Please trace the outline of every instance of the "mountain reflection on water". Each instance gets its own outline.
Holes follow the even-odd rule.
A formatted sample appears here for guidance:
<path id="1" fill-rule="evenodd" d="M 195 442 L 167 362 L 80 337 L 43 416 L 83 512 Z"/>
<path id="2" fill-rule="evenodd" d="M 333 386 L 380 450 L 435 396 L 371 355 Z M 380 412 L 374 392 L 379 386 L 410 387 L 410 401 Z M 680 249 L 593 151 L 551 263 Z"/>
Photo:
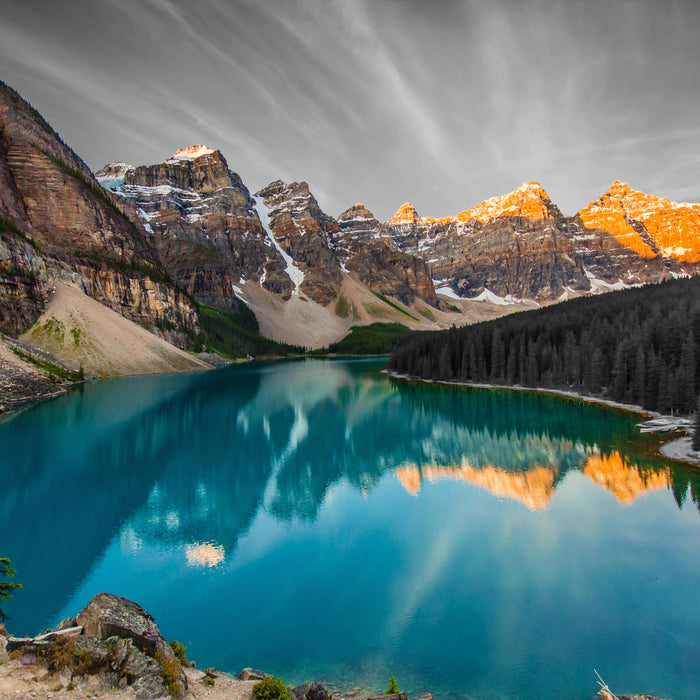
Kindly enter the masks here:
<path id="1" fill-rule="evenodd" d="M 223 581 L 242 565 L 227 570 L 255 522 L 263 516 L 288 528 L 310 528 L 322 520 L 321 512 L 345 514 L 339 494 L 349 491 L 371 497 L 391 481 L 411 502 L 446 480 L 465 483 L 537 513 L 550 509 L 570 472 L 613 495 L 609 506 L 626 506 L 650 491 L 664 490 L 686 514 L 700 503 L 699 471 L 653 456 L 658 437 L 638 434 L 635 415 L 577 401 L 534 393 L 478 390 L 397 381 L 379 373 L 381 359 L 348 361 L 310 360 L 237 366 L 200 374 L 126 378 L 87 385 L 74 394 L 44 403 L 0 425 L 0 452 L 7 460 L 0 503 L 0 554 L 10 557 L 25 587 L 6 608 L 23 632 L 35 632 L 70 611 L 66 607 L 97 592 L 89 590 L 96 573 L 149 599 L 151 587 L 161 584 L 148 567 L 218 573 L 222 580 L 203 596 L 212 602 L 224 594 Z M 398 613 L 374 589 L 357 596 L 378 595 L 371 621 L 357 621 L 370 628 L 377 616 L 387 615 L 387 625 Z M 348 629 L 345 637 L 358 638 L 359 652 L 378 663 L 357 629 Z M 308 650 L 303 662 L 314 672 L 313 653 L 326 657 L 334 647 L 329 641 L 321 651 Z M 294 584 L 286 582 L 279 600 L 297 606 Z M 175 613 L 177 625 L 188 627 L 186 616 Z M 487 634 L 480 618 L 472 634 Z M 283 659 L 270 657 L 269 662 L 285 668 Z M 490 511 L 507 507 L 494 499 Z M 425 531 L 436 528 L 434 520 L 426 520 Z M 145 565 L 146 552 L 152 560 L 165 563 Z M 295 669 L 300 662 L 292 657 L 287 663 Z M 420 613 L 417 598 L 411 615 Z M 468 663 L 462 672 L 477 673 Z M 236 579 L 239 589 L 250 585 Z"/>
<path id="2" fill-rule="evenodd" d="M 468 391 L 447 387 L 416 385 L 351 376 L 346 365 L 332 362 L 296 363 L 288 373 L 276 365 L 261 374 L 259 389 L 244 403 L 230 406 L 224 392 L 222 408 L 207 402 L 198 420 L 205 428 L 179 445 L 179 460 L 189 465 L 187 470 L 166 470 L 150 494 L 146 506 L 130 522 L 138 536 L 188 543 L 209 542 L 229 553 L 260 505 L 280 519 L 314 519 L 330 488 L 342 480 L 365 492 L 391 471 L 409 492 L 417 495 L 422 480 L 451 479 L 469 482 L 500 497 L 515 499 L 531 509 L 545 509 L 568 470 L 578 470 L 626 504 L 652 489 L 668 488 L 681 506 L 687 493 L 698 504 L 700 481 L 693 472 L 643 454 L 639 433 L 630 414 L 552 397 L 510 392 Z M 209 556 L 188 555 L 189 562 L 211 564 L 219 555 L 208 549 Z M 612 447 L 626 442 L 630 457 Z"/>

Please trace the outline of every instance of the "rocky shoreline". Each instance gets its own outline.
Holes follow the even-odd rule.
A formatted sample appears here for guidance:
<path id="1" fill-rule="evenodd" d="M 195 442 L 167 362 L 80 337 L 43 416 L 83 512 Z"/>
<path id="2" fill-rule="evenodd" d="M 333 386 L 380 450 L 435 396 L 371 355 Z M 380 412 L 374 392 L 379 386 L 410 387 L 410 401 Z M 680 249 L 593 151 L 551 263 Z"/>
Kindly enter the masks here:
<path id="1" fill-rule="evenodd" d="M 0 340 L 0 415 L 14 411 L 30 403 L 41 400 L 58 396 L 66 392 L 73 382 L 61 380 L 23 358 L 22 354 L 29 355 L 27 351 L 16 342 L 6 337 Z"/>
<path id="2" fill-rule="evenodd" d="M 54 628 L 34 637 L 13 637 L 0 623 L 0 700 L 70 699 L 77 700 L 109 696 L 110 700 L 145 700 L 163 698 L 178 700 L 350 700 L 407 700 L 407 693 L 371 695 L 356 688 L 331 692 L 315 680 L 287 689 L 279 680 L 275 690 L 272 675 L 247 667 L 236 676 L 211 668 L 200 670 L 186 659 L 184 647 L 175 641 L 166 642 L 152 616 L 136 603 L 109 593 L 99 593 L 73 618 L 66 618 Z M 614 695 L 604 685 L 598 695 L 605 700 L 659 700 L 649 695 Z M 255 685 L 270 681 L 264 693 L 254 694 Z M 424 693 L 411 700 L 433 700 L 432 694 Z"/>
<path id="3" fill-rule="evenodd" d="M 231 700 L 253 700 L 253 687 L 272 675 L 246 667 L 236 676 L 211 668 L 200 670 L 186 659 L 184 646 L 164 639 L 153 618 L 135 602 L 107 593 L 99 593 L 75 617 L 65 619 L 52 630 L 46 630 L 36 637 L 11 637 L 0 624 L 0 699 L 26 700 L 40 698 L 69 698 L 73 700 L 107 696 L 116 700 L 146 700 L 153 698 Z M 320 683 L 310 682 L 291 689 L 291 700 L 331 700 L 331 695 Z M 406 694 L 398 694 L 392 700 L 407 700 Z M 432 696 L 426 696 L 421 700 L 432 700 Z"/>
<path id="4" fill-rule="evenodd" d="M 31 346 L 18 340 L 5 336 L 0 339 L 0 418 L 17 412 L 37 402 L 65 394 L 73 387 L 95 378 L 86 374 L 84 378 L 78 378 L 78 373 L 72 370 L 51 354 Z M 192 353 L 192 357 L 201 360 L 206 368 L 217 368 L 236 362 L 214 353 Z"/>

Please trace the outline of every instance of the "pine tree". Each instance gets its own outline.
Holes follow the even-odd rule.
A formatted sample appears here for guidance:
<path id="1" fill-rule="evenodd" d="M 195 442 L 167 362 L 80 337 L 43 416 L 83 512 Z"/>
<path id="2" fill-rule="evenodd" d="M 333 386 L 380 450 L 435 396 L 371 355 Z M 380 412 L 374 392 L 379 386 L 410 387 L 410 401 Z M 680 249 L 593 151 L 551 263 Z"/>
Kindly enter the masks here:
<path id="1" fill-rule="evenodd" d="M 7 600 L 13 596 L 14 590 L 21 588 L 23 585 L 0 579 L 0 602 Z M 13 577 L 16 572 L 10 566 L 10 561 L 8 558 L 0 557 L 0 577 Z M 0 607 L 0 621 L 7 618 Z"/>
<path id="2" fill-rule="evenodd" d="M 460 374 L 461 381 L 468 381 L 469 377 L 470 358 L 469 353 L 469 349 L 465 343 L 464 348 L 463 346 Z"/>
<path id="3" fill-rule="evenodd" d="M 438 378 L 444 380 L 448 380 L 452 379 L 452 373 L 450 359 L 450 348 L 448 343 L 443 348 L 440 356 L 438 374 Z"/>
<path id="4" fill-rule="evenodd" d="M 511 385 L 516 383 L 516 367 L 517 359 L 514 339 L 511 339 L 508 351 L 506 369 L 506 383 Z"/>
<path id="5" fill-rule="evenodd" d="M 497 327 L 492 335 L 491 348 L 491 371 L 490 378 L 492 382 L 499 383 L 503 381 L 504 377 L 505 353 L 504 344 L 500 328 Z"/>
<path id="6" fill-rule="evenodd" d="M 634 377 L 631 396 L 632 402 L 636 403 L 643 404 L 646 393 L 646 361 L 644 348 L 639 344 L 637 352 Z"/>
<path id="7" fill-rule="evenodd" d="M 700 451 L 700 399 L 699 397 L 696 409 L 694 430 L 692 442 L 692 449 L 696 451 Z"/>
<path id="8" fill-rule="evenodd" d="M 625 359 L 624 346 L 621 342 L 617 347 L 612 373 L 612 391 L 611 395 L 614 400 L 618 401 L 622 401 L 625 396 L 627 369 Z"/>
<path id="9" fill-rule="evenodd" d="M 400 691 L 397 683 L 392 674 L 390 677 L 388 689 L 384 691 L 384 695 L 391 695 L 398 694 Z"/>
<path id="10" fill-rule="evenodd" d="M 603 358 L 602 353 L 599 347 L 596 347 L 592 354 L 588 370 L 588 378 L 587 383 L 589 391 L 595 394 L 601 391 L 603 380 Z"/>

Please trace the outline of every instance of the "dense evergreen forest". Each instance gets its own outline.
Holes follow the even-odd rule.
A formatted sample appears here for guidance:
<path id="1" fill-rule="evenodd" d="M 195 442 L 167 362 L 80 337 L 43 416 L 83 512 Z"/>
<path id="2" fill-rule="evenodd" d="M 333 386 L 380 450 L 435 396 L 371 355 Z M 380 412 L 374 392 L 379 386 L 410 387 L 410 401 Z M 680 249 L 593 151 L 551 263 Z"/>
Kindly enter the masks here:
<path id="1" fill-rule="evenodd" d="M 326 348 L 315 350 L 311 354 L 325 354 L 332 353 L 342 355 L 366 355 L 389 354 L 395 346 L 398 340 L 411 330 L 407 327 L 398 323 L 374 323 L 366 326 L 355 326 L 350 329 L 349 333 L 339 341 L 331 344 Z"/>
<path id="2" fill-rule="evenodd" d="M 642 406 L 647 409 L 688 415 L 695 410 L 700 378 L 700 276 L 569 301 L 537 310 L 518 313 L 491 321 L 444 331 L 410 333 L 399 341 L 388 363 L 388 369 L 406 375 L 435 380 L 487 383 L 563 389 Z"/>
<path id="3" fill-rule="evenodd" d="M 237 312 L 223 312 L 204 305 L 198 305 L 201 333 L 195 340 L 194 349 L 198 352 L 206 348 L 230 358 L 243 358 L 248 355 L 257 356 L 286 356 L 304 353 L 304 348 L 277 342 L 262 336 L 260 332 L 258 322 L 254 314 L 245 303 L 240 303 Z"/>

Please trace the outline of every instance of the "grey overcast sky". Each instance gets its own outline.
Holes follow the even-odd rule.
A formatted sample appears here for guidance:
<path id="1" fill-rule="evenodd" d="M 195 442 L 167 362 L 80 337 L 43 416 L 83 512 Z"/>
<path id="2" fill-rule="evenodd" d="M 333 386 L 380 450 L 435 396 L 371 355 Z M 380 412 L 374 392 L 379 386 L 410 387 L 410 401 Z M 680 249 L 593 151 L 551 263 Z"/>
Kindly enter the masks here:
<path id="1" fill-rule="evenodd" d="M 700 3 L 695 0 L 79 0 L 0 0 L 0 77 L 30 101 L 94 171 L 112 160 L 144 165 L 164 160 L 179 147 L 202 142 L 223 152 L 229 164 L 253 191 L 276 179 L 308 181 L 322 208 L 333 216 L 359 200 L 384 221 L 407 199 L 425 216 L 449 216 L 530 180 L 539 181 L 566 215 L 576 212 L 620 179 L 641 190 L 679 201 L 700 201 Z"/>

